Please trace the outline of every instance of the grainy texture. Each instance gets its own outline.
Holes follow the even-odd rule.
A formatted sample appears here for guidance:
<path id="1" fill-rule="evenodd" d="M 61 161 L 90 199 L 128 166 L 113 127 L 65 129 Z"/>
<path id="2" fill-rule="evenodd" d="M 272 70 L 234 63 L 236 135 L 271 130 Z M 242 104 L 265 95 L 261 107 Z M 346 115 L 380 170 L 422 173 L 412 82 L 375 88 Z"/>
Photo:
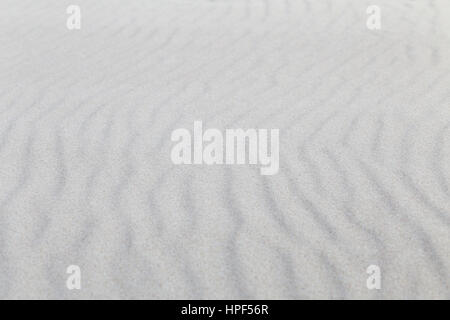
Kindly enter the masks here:
<path id="1" fill-rule="evenodd" d="M 450 1 L 444 0 L 228 1 L 99 0 L 95 1 L 0 0 L 0 298 L 290 298 L 401 298 L 449 298 L 450 235 Z M 192 128 L 194 120 L 202 120 L 206 128 L 280 128 L 280 172 L 273 176 L 261 176 L 256 166 L 173 166 L 170 157 L 170 133 L 179 127 Z M 372 3 L 382 7 L 382 30 L 372 32 L 366 28 L 366 7 Z M 82 289 L 69 291 L 65 287 L 67 265 L 80 265 L 82 273 Z M 379 264 L 382 272 L 382 290 L 366 289 L 366 267 Z M 66 29 L 66 7 L 71 4 L 81 5 L 81 30 Z"/>

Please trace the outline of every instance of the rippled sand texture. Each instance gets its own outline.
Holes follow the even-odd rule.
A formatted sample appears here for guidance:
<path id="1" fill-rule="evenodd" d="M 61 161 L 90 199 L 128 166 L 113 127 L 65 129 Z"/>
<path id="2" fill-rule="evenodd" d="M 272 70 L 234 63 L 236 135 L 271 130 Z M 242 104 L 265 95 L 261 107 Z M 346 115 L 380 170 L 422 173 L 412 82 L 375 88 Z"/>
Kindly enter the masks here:
<path id="1" fill-rule="evenodd" d="M 215 0 L 41 1 L 0 0 L 0 298 L 276 298 L 363 298 L 450 298 L 450 1 L 403 0 L 275 1 Z M 206 128 L 280 128 L 280 173 L 262 177 L 257 166 L 173 166 L 170 157 L 172 130 L 184 127 L 192 130 L 194 120 L 202 120 Z M 366 7 L 372 3 L 382 7 L 382 30 L 373 32 L 366 28 Z M 82 290 L 66 289 L 66 267 L 72 264 L 81 266 Z M 82 30 L 68 31 L 66 7 L 71 4 L 81 5 Z M 382 271 L 382 290 L 366 289 L 366 268 L 375 263 Z"/>

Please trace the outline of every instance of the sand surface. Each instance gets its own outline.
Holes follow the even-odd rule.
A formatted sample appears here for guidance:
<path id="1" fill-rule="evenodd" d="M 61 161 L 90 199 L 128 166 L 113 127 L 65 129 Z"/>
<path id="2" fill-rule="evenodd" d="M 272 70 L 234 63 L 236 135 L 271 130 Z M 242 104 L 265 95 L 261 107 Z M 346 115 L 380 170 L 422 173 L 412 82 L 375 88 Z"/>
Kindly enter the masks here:
<path id="1" fill-rule="evenodd" d="M 148 0 L 109 1 L 0 0 L 0 298 L 113 299 L 149 298 L 160 299 L 235 299 L 239 298 L 308 299 L 450 298 L 450 1 L 446 0 L 338 0 L 334 1 L 254 0 Z M 172 130 L 192 127 L 196 119 L 209 128 L 280 128 L 280 170 L 275 176 L 261 176 L 258 166 L 238 166 L 174 165 L 170 159 Z M 373 3 L 382 7 L 382 30 L 372 31 L 366 27 L 366 8 Z M 66 7 L 72 3 L 81 6 L 81 30 L 66 29 Z M 66 289 L 66 267 L 78 264 L 82 273 L 82 290 Z M 382 289 L 369 291 L 366 284 L 368 265 L 378 265 L 382 273 Z"/>

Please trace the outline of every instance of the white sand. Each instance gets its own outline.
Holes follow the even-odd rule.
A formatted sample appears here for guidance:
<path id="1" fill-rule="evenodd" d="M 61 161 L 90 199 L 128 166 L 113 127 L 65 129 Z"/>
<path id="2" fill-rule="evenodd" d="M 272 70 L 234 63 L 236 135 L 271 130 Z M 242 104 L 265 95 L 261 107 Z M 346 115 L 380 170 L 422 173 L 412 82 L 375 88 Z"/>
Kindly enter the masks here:
<path id="1" fill-rule="evenodd" d="M 450 298 L 450 1 L 379 0 L 299 1 L 113 0 L 41 1 L 0 0 L 0 298 L 275 298 L 363 298 Z M 171 131 L 180 127 L 191 128 L 195 119 L 212 128 L 280 128 L 280 172 L 273 176 L 261 176 L 256 166 L 174 166 L 170 159 Z M 382 30 L 373 32 L 366 28 L 366 7 L 374 3 L 382 8 Z M 82 30 L 68 31 L 66 25 L 68 4 L 81 5 Z M 81 266 L 82 290 L 66 289 L 66 267 L 72 264 Z M 366 289 L 366 268 L 374 263 L 382 269 L 382 289 Z"/>

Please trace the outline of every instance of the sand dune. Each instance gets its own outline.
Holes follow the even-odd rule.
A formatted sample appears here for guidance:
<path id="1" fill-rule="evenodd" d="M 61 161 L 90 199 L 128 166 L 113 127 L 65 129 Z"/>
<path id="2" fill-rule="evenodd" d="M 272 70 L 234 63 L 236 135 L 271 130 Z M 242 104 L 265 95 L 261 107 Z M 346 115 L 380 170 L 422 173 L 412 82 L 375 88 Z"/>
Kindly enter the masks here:
<path id="1" fill-rule="evenodd" d="M 231 0 L 75 1 L 81 7 L 81 30 L 66 29 L 66 7 L 73 2 L 50 0 L 34 1 L 0 0 L 0 298 L 125 299 L 137 298 L 170 299 L 267 299 L 387 299 L 449 299 L 450 249 L 450 3 L 446 0 L 309 1 Z M 263 176 L 255 166 L 174 165 L 170 159 L 172 130 L 191 127 L 197 119 L 212 128 L 280 128 L 280 167 L 277 175 Z M 366 7 L 374 3 L 382 8 L 382 30 L 372 31 L 366 28 Z M 66 267 L 78 264 L 82 273 L 82 290 L 66 289 Z M 367 290 L 367 266 L 378 265 L 383 273 L 381 290 Z"/>

